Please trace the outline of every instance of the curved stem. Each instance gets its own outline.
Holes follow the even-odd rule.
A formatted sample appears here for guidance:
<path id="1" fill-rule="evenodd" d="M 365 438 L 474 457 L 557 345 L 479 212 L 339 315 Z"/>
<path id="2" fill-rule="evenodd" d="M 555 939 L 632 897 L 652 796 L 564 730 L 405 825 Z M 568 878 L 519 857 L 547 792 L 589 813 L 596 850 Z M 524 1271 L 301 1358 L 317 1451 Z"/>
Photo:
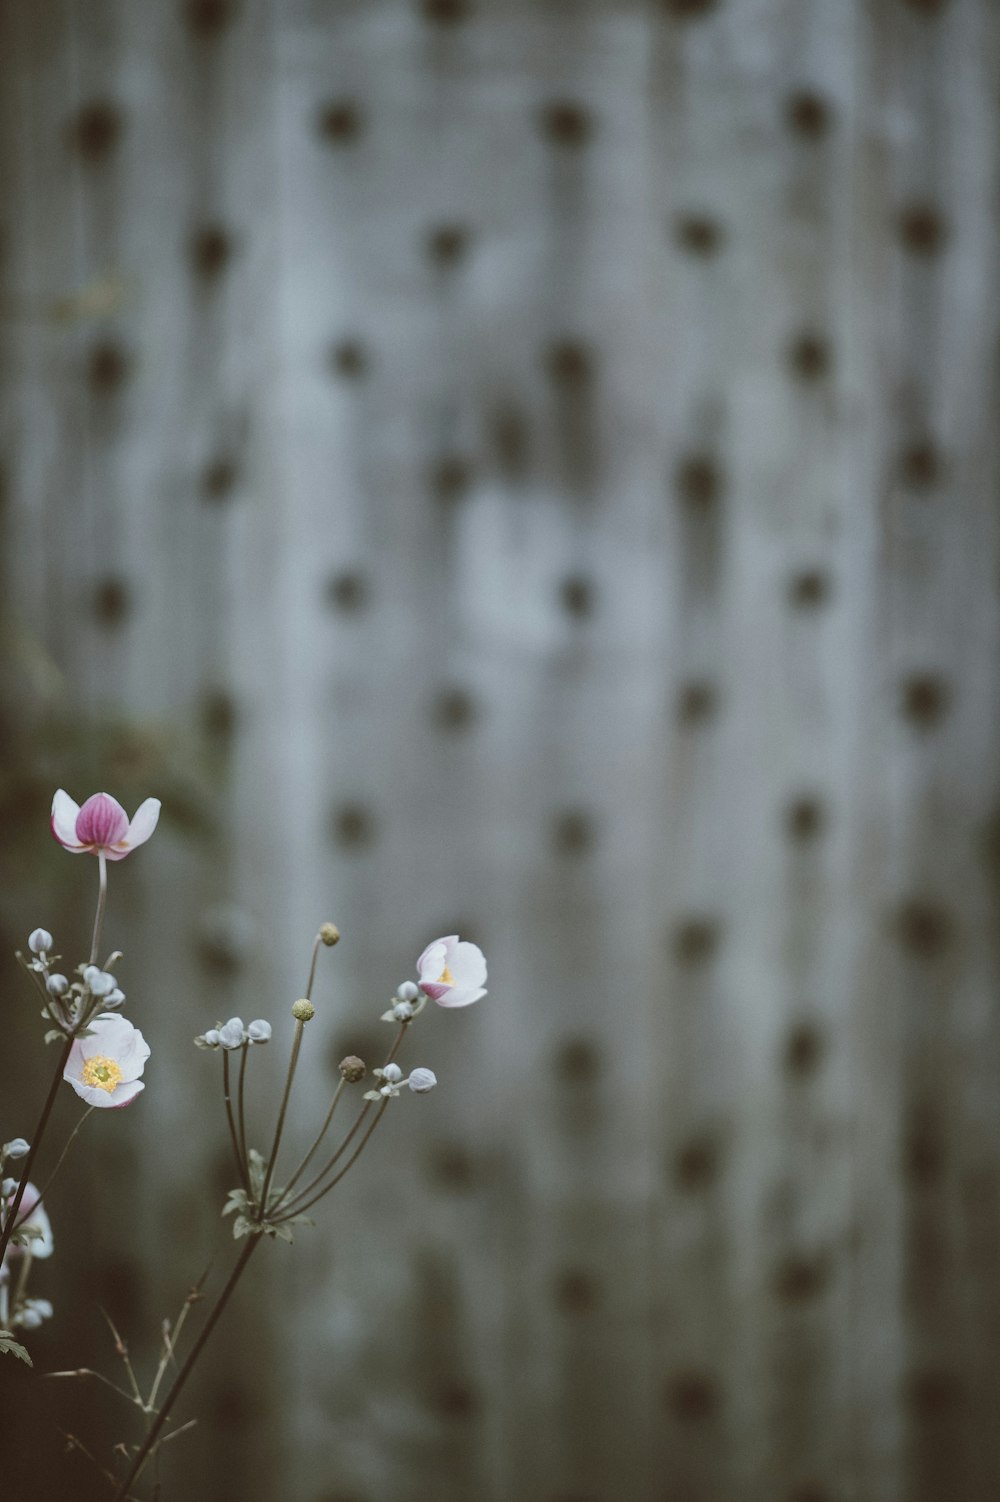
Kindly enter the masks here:
<path id="1" fill-rule="evenodd" d="M 279 1219 L 286 1219 L 303 1212 L 321 1199 L 343 1178 L 360 1156 L 386 1109 L 389 1099 L 383 1099 L 372 1121 L 355 1151 L 341 1170 L 316 1194 L 305 1202 L 289 1208 L 287 1214 Z"/>
<path id="2" fill-rule="evenodd" d="M 194 1366 L 260 1240 L 261 1235 L 254 1235 L 249 1238 L 240 1255 L 168 1393 L 136 1456 L 128 1473 L 116 1491 L 113 1502 L 122 1502 L 142 1469 Z"/>
<path id="3" fill-rule="evenodd" d="M 289 1198 L 292 1190 L 321 1144 L 329 1128 L 338 1103 L 345 1086 L 346 1081 L 341 1077 L 335 1091 L 327 1114 L 320 1130 L 312 1145 L 295 1171 L 274 1207 L 279 1209 Z"/>
<path id="4" fill-rule="evenodd" d="M 245 1041 L 242 1048 L 238 1081 L 238 1113 L 239 1147 L 243 1163 L 248 1164 L 248 1158 L 245 1116 L 245 1076 L 250 1047 L 249 1043 Z"/>
<path id="5" fill-rule="evenodd" d="M 68 1038 L 60 1054 L 52 1081 L 24 1162 L 20 1180 L 0 1235 L 0 1262 L 1 1266 L 17 1220 L 17 1215 L 27 1186 L 34 1161 L 51 1114 L 62 1077 L 74 1039 Z"/>
<path id="6" fill-rule="evenodd" d="M 311 1000 L 317 965 L 318 955 L 322 942 L 321 936 L 317 934 L 314 940 L 311 956 L 310 965 L 306 989 L 304 993 L 304 998 Z"/>
<path id="7" fill-rule="evenodd" d="M 104 850 L 100 848 L 98 852 L 99 870 L 99 892 L 91 947 L 90 964 L 96 964 L 107 897 L 107 862 Z"/>
<path id="8" fill-rule="evenodd" d="M 36 1201 L 32 1212 L 41 1205 L 58 1171 L 66 1157 L 71 1146 L 82 1126 L 96 1108 L 95 1106 L 89 1106 L 78 1120 L 69 1136 L 55 1165 L 49 1174 Z"/>
<path id="9" fill-rule="evenodd" d="M 266 1212 L 268 1194 L 274 1171 L 280 1146 L 292 1085 L 296 1069 L 305 1024 L 301 1020 L 296 1019 L 294 1036 L 284 1090 L 260 1199 L 258 1219 L 263 1218 Z"/>

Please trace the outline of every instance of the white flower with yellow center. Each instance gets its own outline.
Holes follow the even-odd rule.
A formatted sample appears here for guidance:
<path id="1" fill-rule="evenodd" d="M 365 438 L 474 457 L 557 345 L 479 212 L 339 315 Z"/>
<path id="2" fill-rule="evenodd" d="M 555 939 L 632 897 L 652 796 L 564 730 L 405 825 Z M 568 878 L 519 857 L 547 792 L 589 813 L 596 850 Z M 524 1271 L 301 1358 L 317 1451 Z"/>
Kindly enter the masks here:
<path id="1" fill-rule="evenodd" d="M 82 1099 L 92 1106 L 117 1108 L 129 1104 L 145 1086 L 140 1078 L 151 1051 L 140 1031 L 116 1012 L 97 1015 L 90 1025 L 90 1036 L 76 1039 L 70 1052 L 63 1076 Z"/>
<path id="2" fill-rule="evenodd" d="M 481 950 L 474 943 L 461 941 L 456 934 L 436 940 L 426 948 L 417 963 L 420 990 L 443 1007 L 459 1007 L 471 1004 L 486 994 L 484 984 L 487 978 L 486 962 Z"/>

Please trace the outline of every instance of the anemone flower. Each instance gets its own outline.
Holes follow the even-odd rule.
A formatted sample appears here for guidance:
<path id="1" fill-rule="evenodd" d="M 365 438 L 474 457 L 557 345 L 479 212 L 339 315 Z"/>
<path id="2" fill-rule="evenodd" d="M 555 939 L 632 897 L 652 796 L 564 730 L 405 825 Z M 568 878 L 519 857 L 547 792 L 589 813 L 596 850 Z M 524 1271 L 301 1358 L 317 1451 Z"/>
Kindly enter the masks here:
<path id="1" fill-rule="evenodd" d="M 5 1258 L 15 1258 L 29 1252 L 32 1258 L 43 1259 L 50 1257 L 54 1250 L 54 1241 L 50 1222 L 44 1206 L 38 1204 L 39 1192 L 36 1186 L 29 1181 L 23 1194 L 16 1221 L 16 1229 L 33 1228 L 41 1232 L 40 1237 L 34 1237 L 28 1242 L 22 1245 L 11 1242 Z"/>
<path id="2" fill-rule="evenodd" d="M 73 1044 L 62 1076 L 89 1106 L 118 1108 L 129 1104 L 145 1086 L 140 1078 L 151 1051 L 140 1031 L 118 1013 L 102 1013 L 90 1022 L 90 1035 L 77 1038 Z"/>
<path id="3" fill-rule="evenodd" d="M 121 805 L 113 797 L 103 792 L 91 795 L 81 807 L 63 790 L 59 788 L 53 799 L 51 818 L 52 831 L 58 842 L 73 853 L 104 854 L 108 860 L 121 860 L 135 848 L 150 838 L 156 826 L 161 806 L 159 800 L 147 797 L 130 821 Z"/>
<path id="4" fill-rule="evenodd" d="M 456 934 L 433 941 L 424 951 L 417 962 L 420 989 L 442 1007 L 460 1007 L 469 1005 L 486 994 L 484 983 L 487 977 L 486 962 L 481 950 L 473 943 L 460 941 Z"/>

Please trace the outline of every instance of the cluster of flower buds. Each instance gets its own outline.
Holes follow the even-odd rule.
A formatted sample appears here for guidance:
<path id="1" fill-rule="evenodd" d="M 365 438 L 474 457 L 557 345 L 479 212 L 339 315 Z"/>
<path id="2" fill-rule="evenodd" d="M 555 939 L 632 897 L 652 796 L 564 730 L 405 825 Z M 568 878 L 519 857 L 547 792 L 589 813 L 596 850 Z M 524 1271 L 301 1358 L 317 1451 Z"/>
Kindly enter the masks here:
<path id="1" fill-rule="evenodd" d="M 382 1082 L 379 1087 L 365 1093 L 364 1099 L 374 1101 L 397 1097 L 405 1085 L 415 1093 L 427 1093 L 437 1085 L 436 1075 L 428 1068 L 418 1067 L 410 1071 L 409 1076 L 404 1078 L 401 1068 L 393 1062 L 381 1068 L 377 1068 L 372 1071 L 373 1075 Z"/>
<path id="2" fill-rule="evenodd" d="M 199 1048 L 208 1049 L 222 1048 L 229 1050 L 242 1048 L 244 1045 L 263 1044 L 270 1041 L 272 1034 L 271 1024 L 266 1019 L 255 1019 L 245 1028 L 241 1018 L 233 1017 L 225 1023 L 218 1023 L 212 1028 L 195 1038 L 194 1042 Z"/>
<path id="3" fill-rule="evenodd" d="M 84 1036 L 96 1014 L 116 1011 L 124 1006 L 126 998 L 111 969 L 84 962 L 76 967 L 73 980 L 55 967 L 60 957 L 53 953 L 54 940 L 49 932 L 39 928 L 29 934 L 28 947 L 32 957 L 29 961 L 19 956 L 26 970 L 35 977 L 44 997 L 41 1015 L 55 1026 L 46 1036 L 46 1041 L 64 1040 L 69 1036 Z M 107 959 L 109 968 L 121 957 L 116 953 Z"/>

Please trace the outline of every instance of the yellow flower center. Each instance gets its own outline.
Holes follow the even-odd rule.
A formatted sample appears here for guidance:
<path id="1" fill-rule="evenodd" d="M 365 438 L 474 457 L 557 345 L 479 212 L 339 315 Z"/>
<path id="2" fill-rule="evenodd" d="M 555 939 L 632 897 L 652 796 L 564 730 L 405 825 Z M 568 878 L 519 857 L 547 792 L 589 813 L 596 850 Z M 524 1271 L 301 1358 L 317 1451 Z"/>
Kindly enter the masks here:
<path id="1" fill-rule="evenodd" d="M 439 978 L 439 982 L 453 987 L 455 983 L 454 977 L 447 964 L 446 964 Z"/>
<path id="2" fill-rule="evenodd" d="M 82 1081 L 86 1084 L 112 1093 L 121 1081 L 123 1073 L 116 1061 L 105 1056 L 94 1055 L 86 1060 L 81 1076 Z"/>

